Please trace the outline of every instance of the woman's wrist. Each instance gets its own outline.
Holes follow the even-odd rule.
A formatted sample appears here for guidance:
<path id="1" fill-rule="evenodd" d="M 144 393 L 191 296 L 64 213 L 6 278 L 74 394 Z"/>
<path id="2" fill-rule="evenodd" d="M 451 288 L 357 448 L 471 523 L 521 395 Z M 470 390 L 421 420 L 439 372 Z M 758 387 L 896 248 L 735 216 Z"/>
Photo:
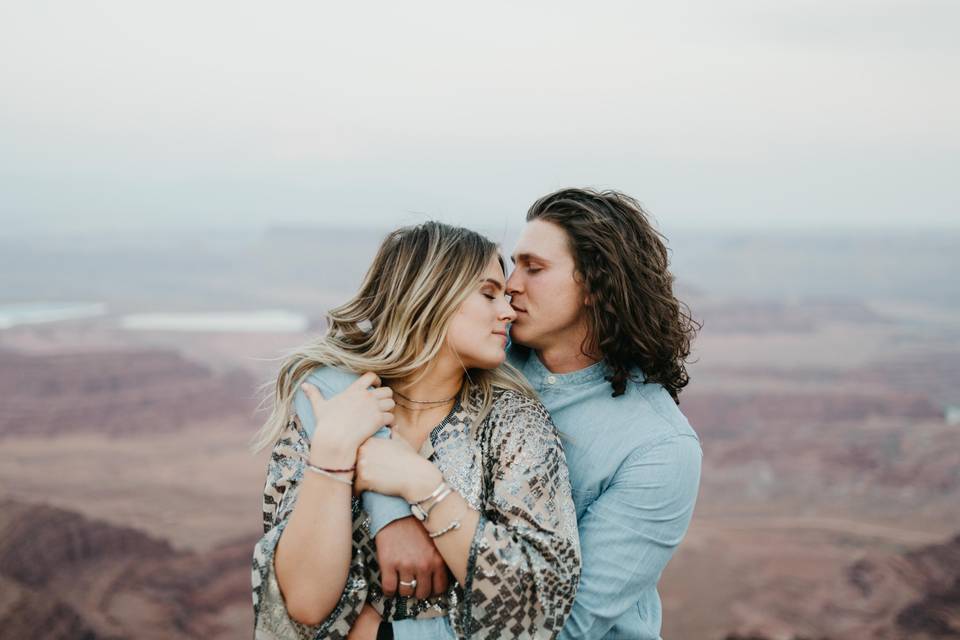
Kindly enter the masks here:
<path id="1" fill-rule="evenodd" d="M 427 460 L 421 458 L 422 463 L 411 469 L 403 488 L 402 497 L 410 503 L 413 503 L 424 498 L 432 493 L 444 479 L 443 475 L 435 465 Z"/>
<path id="2" fill-rule="evenodd" d="M 333 445 L 320 442 L 313 442 L 311 445 L 308 460 L 310 464 L 323 468 L 334 469 L 345 469 L 354 467 L 356 463 L 357 453 L 357 447 L 353 447 L 340 443 Z"/>

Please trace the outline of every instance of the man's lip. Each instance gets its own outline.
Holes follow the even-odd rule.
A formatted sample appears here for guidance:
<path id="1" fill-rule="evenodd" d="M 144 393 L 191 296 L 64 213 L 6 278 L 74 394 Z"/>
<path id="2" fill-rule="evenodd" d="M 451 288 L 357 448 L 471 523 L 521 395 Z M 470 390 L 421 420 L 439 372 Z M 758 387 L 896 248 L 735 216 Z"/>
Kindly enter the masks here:
<path id="1" fill-rule="evenodd" d="M 513 305 L 510 306 L 516 311 L 519 312 L 526 312 L 526 310 L 517 306 Z"/>

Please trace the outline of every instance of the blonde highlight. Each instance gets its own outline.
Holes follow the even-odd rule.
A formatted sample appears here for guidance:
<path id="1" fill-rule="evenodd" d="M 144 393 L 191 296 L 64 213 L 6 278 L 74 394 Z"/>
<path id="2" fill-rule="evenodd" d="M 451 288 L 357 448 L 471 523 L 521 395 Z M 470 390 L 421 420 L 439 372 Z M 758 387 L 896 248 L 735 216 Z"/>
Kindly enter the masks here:
<path id="1" fill-rule="evenodd" d="M 266 385 L 267 393 L 263 404 L 271 407 L 270 414 L 251 442 L 251 449 L 258 451 L 273 445 L 290 419 L 292 400 L 298 385 L 317 367 L 332 366 L 360 373 L 372 371 L 385 379 L 409 378 L 423 371 L 442 349 L 451 319 L 465 299 L 475 290 L 486 266 L 493 257 L 499 257 L 497 246 L 482 235 L 467 229 L 432 221 L 395 230 L 383 241 L 357 293 L 345 303 L 327 312 L 328 328 L 322 336 L 294 350 L 283 359 L 276 379 Z M 493 370 L 467 370 L 459 399 L 464 406 L 476 401 L 477 424 L 489 413 L 494 399 L 494 389 L 511 389 L 532 397 L 534 393 L 520 373 L 506 363 Z"/>

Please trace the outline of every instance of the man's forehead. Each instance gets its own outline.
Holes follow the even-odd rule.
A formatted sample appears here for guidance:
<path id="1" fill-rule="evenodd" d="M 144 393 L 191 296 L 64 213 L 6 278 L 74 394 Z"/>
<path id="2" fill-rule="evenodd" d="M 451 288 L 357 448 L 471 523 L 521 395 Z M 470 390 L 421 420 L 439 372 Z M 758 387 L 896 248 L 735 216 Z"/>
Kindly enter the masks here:
<path id="1" fill-rule="evenodd" d="M 511 258 L 514 262 L 534 260 L 557 261 L 571 257 L 565 232 L 559 226 L 543 221 L 535 220 L 528 223 L 520 235 Z"/>

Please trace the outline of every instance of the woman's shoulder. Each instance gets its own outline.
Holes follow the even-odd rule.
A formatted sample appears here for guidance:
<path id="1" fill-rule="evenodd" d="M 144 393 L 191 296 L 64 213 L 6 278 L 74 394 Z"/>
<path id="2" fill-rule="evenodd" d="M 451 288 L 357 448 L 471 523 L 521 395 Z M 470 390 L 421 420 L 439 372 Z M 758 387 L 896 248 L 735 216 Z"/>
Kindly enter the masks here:
<path id="1" fill-rule="evenodd" d="M 528 427 L 540 427 L 549 431 L 555 431 L 549 412 L 539 399 L 514 389 L 495 388 L 493 402 L 491 409 L 490 416 L 493 421 L 499 423 L 522 423 Z"/>
<path id="2" fill-rule="evenodd" d="M 558 455 L 563 456 L 563 446 L 559 432 L 552 420 L 548 411 L 539 399 L 516 390 L 506 389 L 496 389 L 493 406 L 486 420 L 485 440 L 488 447 L 486 454 L 499 461 L 515 460 L 518 455 L 531 456 L 542 463 L 552 460 Z"/>

